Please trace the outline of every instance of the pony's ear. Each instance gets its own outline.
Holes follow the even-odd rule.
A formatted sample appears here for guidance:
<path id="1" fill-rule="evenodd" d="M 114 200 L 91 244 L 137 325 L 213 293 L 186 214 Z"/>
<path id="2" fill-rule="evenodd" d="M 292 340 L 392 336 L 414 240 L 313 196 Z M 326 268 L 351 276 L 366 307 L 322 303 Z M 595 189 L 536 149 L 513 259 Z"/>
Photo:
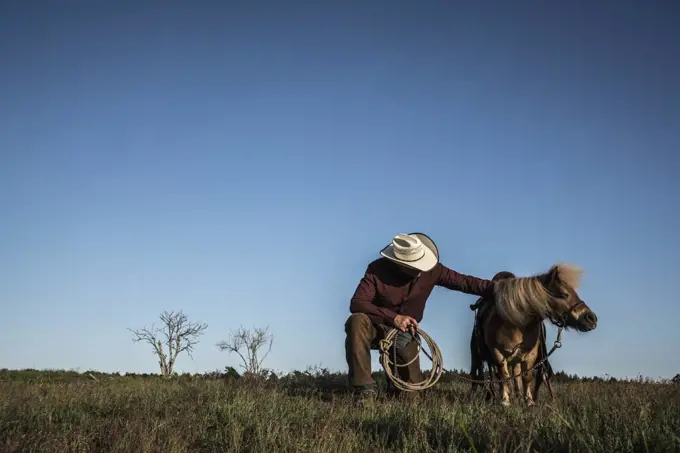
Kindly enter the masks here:
<path id="1" fill-rule="evenodd" d="M 547 273 L 543 274 L 542 279 L 541 277 L 541 282 L 545 288 L 549 290 L 555 287 L 558 282 L 560 277 L 559 272 L 559 268 L 557 265 L 553 265 Z"/>

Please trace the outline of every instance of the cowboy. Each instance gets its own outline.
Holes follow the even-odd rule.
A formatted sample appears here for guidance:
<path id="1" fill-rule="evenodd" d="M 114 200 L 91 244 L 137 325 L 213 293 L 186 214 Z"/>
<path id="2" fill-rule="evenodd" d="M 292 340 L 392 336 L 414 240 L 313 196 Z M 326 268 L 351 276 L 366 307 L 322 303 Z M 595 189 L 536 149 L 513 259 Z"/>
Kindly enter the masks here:
<path id="1" fill-rule="evenodd" d="M 350 315 L 345 324 L 346 339 L 345 344 L 346 358 L 349 370 L 349 381 L 358 403 L 373 399 L 377 392 L 371 374 L 371 349 L 377 349 L 380 340 L 393 328 L 400 330 L 394 341 L 396 346 L 397 362 L 402 364 L 411 361 L 418 352 L 418 344 L 412 334 L 422 319 L 426 302 L 435 285 L 453 290 L 482 297 L 493 296 L 493 281 L 458 273 L 440 264 L 438 250 L 434 242 L 426 235 L 421 233 L 397 234 L 380 253 L 381 257 L 369 264 L 355 291 L 350 303 Z M 411 384 L 422 381 L 419 356 L 410 366 L 398 367 L 399 378 Z"/>

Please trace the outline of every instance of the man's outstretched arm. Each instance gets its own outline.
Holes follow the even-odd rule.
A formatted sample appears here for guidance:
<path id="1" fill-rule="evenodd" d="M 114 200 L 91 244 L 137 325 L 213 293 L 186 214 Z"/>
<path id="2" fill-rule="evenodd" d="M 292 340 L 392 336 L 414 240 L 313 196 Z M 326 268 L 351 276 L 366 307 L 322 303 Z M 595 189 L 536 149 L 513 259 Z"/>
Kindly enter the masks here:
<path id="1" fill-rule="evenodd" d="M 398 314 L 387 308 L 376 306 L 373 302 L 376 295 L 376 287 L 374 277 L 369 267 L 360 281 L 350 302 L 350 313 L 366 313 L 375 323 L 383 323 L 389 325 L 394 325 L 394 320 Z"/>
<path id="2" fill-rule="evenodd" d="M 494 286 L 494 282 L 491 280 L 483 279 L 468 275 L 459 273 L 441 264 L 441 272 L 438 281 L 435 283 L 439 286 L 442 286 L 448 289 L 482 297 L 489 297 L 493 296 Z"/>

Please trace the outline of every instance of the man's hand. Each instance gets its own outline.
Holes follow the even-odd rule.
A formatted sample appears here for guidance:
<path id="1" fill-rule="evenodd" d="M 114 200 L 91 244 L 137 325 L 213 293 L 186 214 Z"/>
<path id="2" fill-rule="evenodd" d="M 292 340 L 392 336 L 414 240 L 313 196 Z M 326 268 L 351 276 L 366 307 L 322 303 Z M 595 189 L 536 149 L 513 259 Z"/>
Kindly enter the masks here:
<path id="1" fill-rule="evenodd" d="M 417 321 L 413 318 L 409 316 L 403 315 L 397 315 L 394 320 L 395 327 L 404 332 L 408 330 L 413 334 L 418 325 Z"/>

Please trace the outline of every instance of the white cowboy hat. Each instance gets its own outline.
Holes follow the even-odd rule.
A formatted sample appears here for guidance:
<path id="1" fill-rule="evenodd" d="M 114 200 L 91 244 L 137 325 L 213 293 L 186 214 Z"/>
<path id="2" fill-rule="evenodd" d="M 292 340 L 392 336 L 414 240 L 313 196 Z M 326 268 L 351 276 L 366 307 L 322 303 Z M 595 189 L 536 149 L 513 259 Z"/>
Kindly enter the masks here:
<path id="1" fill-rule="evenodd" d="M 394 237 L 390 244 L 381 250 L 380 255 L 388 259 L 401 265 L 415 269 L 423 272 L 427 272 L 434 268 L 438 262 L 439 258 L 438 250 L 435 244 L 427 235 L 420 233 L 412 233 L 408 234 L 399 234 Z"/>

